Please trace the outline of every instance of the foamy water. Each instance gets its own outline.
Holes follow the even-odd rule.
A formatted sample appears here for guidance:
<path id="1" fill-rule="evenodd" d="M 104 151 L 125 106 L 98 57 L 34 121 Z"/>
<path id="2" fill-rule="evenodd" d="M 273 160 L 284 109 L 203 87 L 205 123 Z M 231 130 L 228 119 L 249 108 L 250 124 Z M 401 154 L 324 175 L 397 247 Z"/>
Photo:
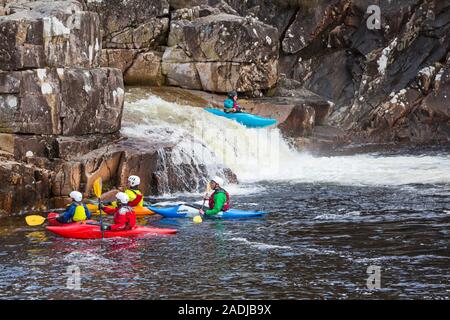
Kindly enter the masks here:
<path id="1" fill-rule="evenodd" d="M 361 155 L 326 157 L 317 157 L 291 149 L 278 129 L 249 129 L 231 120 L 216 116 L 198 108 L 167 102 L 156 96 L 149 95 L 143 99 L 125 104 L 124 121 L 122 132 L 128 136 L 177 142 L 177 146 L 173 155 L 178 164 L 189 163 L 204 164 L 208 169 L 208 174 L 212 176 L 221 172 L 224 166 L 229 167 L 238 177 L 241 182 L 274 181 L 289 181 L 307 183 L 321 182 L 348 185 L 398 185 L 424 183 L 447 183 L 450 179 L 450 156 L 380 156 L 368 154 Z"/>

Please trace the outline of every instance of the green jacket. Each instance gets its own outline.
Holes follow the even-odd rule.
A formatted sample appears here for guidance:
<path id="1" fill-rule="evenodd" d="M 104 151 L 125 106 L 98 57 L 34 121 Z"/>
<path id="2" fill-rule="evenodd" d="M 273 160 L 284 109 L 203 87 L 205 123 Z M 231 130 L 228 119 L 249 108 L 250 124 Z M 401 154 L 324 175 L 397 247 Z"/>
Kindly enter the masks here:
<path id="1" fill-rule="evenodd" d="M 207 215 L 214 215 L 222 211 L 223 207 L 226 202 L 227 198 L 225 193 L 223 192 L 216 192 L 214 195 L 214 208 L 212 209 L 206 210 L 205 213 Z"/>

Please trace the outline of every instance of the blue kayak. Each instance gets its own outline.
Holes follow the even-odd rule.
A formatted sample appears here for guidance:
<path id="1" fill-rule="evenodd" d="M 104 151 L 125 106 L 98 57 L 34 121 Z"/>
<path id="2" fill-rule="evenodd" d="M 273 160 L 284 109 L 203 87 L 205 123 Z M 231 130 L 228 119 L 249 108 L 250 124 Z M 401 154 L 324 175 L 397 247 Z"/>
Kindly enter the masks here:
<path id="1" fill-rule="evenodd" d="M 277 121 L 274 119 L 266 118 L 251 114 L 247 113 L 226 113 L 222 110 L 209 108 L 205 108 L 204 110 L 213 114 L 237 121 L 239 123 L 247 127 L 254 128 L 259 128 L 269 126 L 275 124 Z"/>
<path id="2" fill-rule="evenodd" d="M 199 210 L 195 208 L 189 206 L 183 205 L 178 205 L 173 207 L 157 207 L 149 206 L 148 208 L 156 213 L 161 215 L 167 218 L 191 218 L 199 214 Z M 220 212 L 216 215 L 212 216 L 205 216 L 208 218 L 231 219 L 253 218 L 257 217 L 261 217 L 266 213 L 259 211 L 250 211 L 235 209 L 230 209 L 224 212 Z"/>

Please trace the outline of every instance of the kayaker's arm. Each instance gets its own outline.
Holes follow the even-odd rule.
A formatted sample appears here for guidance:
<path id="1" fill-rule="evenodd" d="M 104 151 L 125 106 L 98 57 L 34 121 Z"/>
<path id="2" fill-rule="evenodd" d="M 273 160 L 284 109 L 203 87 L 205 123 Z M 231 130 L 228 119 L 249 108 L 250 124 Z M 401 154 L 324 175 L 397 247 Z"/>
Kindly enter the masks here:
<path id="1" fill-rule="evenodd" d="M 117 208 L 113 208 L 106 206 L 102 206 L 102 210 L 107 214 L 114 214 L 116 212 Z"/>
<path id="2" fill-rule="evenodd" d="M 210 209 L 206 211 L 205 212 L 206 215 L 214 215 L 222 211 L 223 207 L 226 202 L 226 196 L 224 193 L 220 192 L 221 193 L 216 193 L 214 197 L 214 202 L 215 204 L 213 209 Z"/>
<path id="3" fill-rule="evenodd" d="M 134 207 L 138 205 L 142 199 L 142 194 L 136 194 L 136 198 L 132 201 L 129 201 L 128 204 L 129 206 Z"/>
<path id="4" fill-rule="evenodd" d="M 76 205 L 73 205 L 73 204 L 69 206 L 64 213 L 63 212 L 58 220 L 58 221 L 62 223 L 67 223 L 71 220 L 74 215 L 76 207 Z"/>

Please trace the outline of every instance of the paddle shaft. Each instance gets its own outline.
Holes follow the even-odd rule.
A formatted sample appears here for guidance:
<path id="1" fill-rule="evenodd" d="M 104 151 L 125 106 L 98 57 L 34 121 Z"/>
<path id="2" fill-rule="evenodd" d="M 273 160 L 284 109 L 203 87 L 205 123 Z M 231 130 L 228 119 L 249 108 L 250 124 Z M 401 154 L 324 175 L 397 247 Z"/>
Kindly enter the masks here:
<path id="1" fill-rule="evenodd" d="M 98 206 L 100 214 L 100 225 L 102 237 L 102 241 L 104 238 L 104 230 L 103 226 L 102 211 L 102 205 L 100 197 L 98 199 L 99 204 Z"/>

